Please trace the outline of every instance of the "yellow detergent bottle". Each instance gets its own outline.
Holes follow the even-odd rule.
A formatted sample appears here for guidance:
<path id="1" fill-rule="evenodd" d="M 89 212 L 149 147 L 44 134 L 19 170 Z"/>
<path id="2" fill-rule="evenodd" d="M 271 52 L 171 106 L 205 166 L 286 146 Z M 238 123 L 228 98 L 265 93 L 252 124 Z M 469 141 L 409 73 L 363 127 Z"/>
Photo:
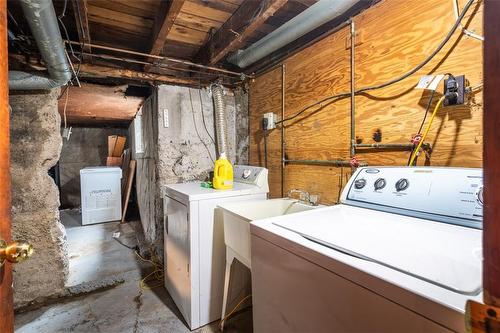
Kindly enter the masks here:
<path id="1" fill-rule="evenodd" d="M 223 190 L 232 189 L 233 187 L 233 168 L 230 162 L 226 157 L 225 154 L 221 154 L 220 158 L 215 161 L 214 171 L 213 186 L 215 189 L 219 189 Z"/>

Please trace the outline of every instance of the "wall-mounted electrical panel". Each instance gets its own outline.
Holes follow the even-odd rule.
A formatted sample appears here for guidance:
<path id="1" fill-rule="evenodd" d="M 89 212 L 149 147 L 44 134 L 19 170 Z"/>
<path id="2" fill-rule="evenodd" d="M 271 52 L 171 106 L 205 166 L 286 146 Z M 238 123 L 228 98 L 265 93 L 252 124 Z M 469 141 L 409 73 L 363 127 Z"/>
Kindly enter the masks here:
<path id="1" fill-rule="evenodd" d="M 265 113 L 263 116 L 263 126 L 265 130 L 269 130 L 274 129 L 276 128 L 277 116 L 277 114 L 273 113 L 269 112 L 271 113 Z"/>

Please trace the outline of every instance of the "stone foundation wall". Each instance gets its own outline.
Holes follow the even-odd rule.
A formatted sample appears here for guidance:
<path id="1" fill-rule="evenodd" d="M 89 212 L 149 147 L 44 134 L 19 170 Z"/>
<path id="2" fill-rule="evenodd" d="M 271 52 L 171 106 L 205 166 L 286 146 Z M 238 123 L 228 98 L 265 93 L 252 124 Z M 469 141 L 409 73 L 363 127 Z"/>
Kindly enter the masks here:
<path id="1" fill-rule="evenodd" d="M 134 132 L 134 124 L 129 129 L 129 137 L 134 157 L 137 161 L 137 194 L 141 219 L 146 239 L 160 256 L 163 251 L 163 205 L 164 187 L 168 184 L 208 179 L 209 172 L 213 170 L 214 162 L 217 158 L 215 146 L 214 110 L 212 99 L 207 89 L 197 89 L 185 87 L 161 85 L 153 95 L 144 104 L 142 110 L 142 127 L 144 152 L 139 154 L 135 153 Z M 225 101 L 227 115 L 229 158 L 233 164 L 248 164 L 248 95 L 244 92 L 226 90 Z"/>
<path id="2" fill-rule="evenodd" d="M 14 304 L 16 308 L 27 304 L 32 301 L 63 294 L 65 281 L 68 274 L 68 260 L 65 245 L 65 231 L 59 219 L 59 193 L 54 181 L 48 174 L 48 170 L 57 163 L 61 151 L 60 118 L 57 105 L 58 89 L 54 89 L 48 94 L 19 94 L 10 96 L 11 116 L 10 130 L 11 136 L 12 211 L 12 229 L 13 239 L 25 240 L 34 245 L 34 253 L 32 258 L 24 262 L 14 265 Z"/>

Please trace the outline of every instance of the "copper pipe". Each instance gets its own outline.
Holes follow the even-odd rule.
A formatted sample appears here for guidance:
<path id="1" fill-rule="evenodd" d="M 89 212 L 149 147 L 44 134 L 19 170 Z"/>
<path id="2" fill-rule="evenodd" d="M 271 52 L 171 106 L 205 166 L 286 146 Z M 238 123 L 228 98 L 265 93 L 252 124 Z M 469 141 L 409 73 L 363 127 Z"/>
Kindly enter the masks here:
<path id="1" fill-rule="evenodd" d="M 81 52 L 82 55 L 104 59 L 111 60 L 120 61 L 130 63 L 140 64 L 145 65 L 149 65 L 155 67 L 167 69 L 177 71 L 199 73 L 204 75 L 211 76 L 217 75 L 229 78 L 233 78 L 231 76 L 223 74 L 219 74 L 206 72 L 201 72 L 203 71 L 193 69 L 176 67 L 166 64 L 158 63 L 154 63 L 133 59 L 113 56 L 105 54 L 98 54 L 85 52 Z"/>
<path id="2" fill-rule="evenodd" d="M 168 61 L 181 64 L 205 69 L 223 73 L 229 74 L 240 77 L 243 76 L 252 77 L 241 72 L 236 72 L 216 67 L 203 65 L 184 60 L 174 58 L 149 54 L 144 53 L 140 52 L 117 48 L 87 43 L 85 45 L 93 48 L 100 49 L 117 52 L 130 54 L 140 56 L 162 60 Z M 75 45 L 81 45 L 81 43 L 73 41 L 63 40 L 67 43 Z"/>
<path id="3" fill-rule="evenodd" d="M 333 166 L 342 167 L 346 167 L 351 166 L 351 161 L 349 160 L 341 160 L 343 159 L 335 160 L 297 160 L 285 159 L 284 162 L 289 164 L 293 164 L 314 165 Z M 360 161 L 359 166 L 366 166 L 369 165 L 365 162 L 361 162 Z"/>
<path id="4" fill-rule="evenodd" d="M 356 152 L 355 147 L 356 142 L 355 137 L 355 24 L 353 20 L 350 23 L 350 83 L 350 93 L 351 97 L 350 110 L 350 133 L 351 137 L 350 144 L 350 149 L 351 159 L 355 156 Z"/>
<path id="5" fill-rule="evenodd" d="M 285 143 L 285 125 L 284 127 L 282 123 L 281 130 L 281 166 L 281 196 L 284 197 L 284 190 L 285 164 L 285 160 L 286 156 L 285 151 L 286 146 Z M 285 82 L 285 64 L 282 64 L 282 75 L 281 79 L 282 89 L 281 93 L 282 93 L 281 116 L 281 120 L 285 119 L 285 95 L 286 91 Z"/>
<path id="6" fill-rule="evenodd" d="M 0 55 L 0 86 L 0 238 L 8 242 L 11 240 L 11 198 L 10 193 L 11 189 L 10 176 L 10 154 L 9 111 L 8 70 L 8 66 L 7 25 L 7 4 L 6 0 L 0 0 Z M 8 333 L 13 332 L 13 305 L 12 282 L 12 268 L 10 262 L 0 267 L 0 332 L 4 332 Z"/>
<path id="7" fill-rule="evenodd" d="M 371 144 L 354 144 L 354 148 L 357 149 L 387 149 L 392 150 L 390 149 L 397 150 L 413 150 L 415 147 L 415 145 L 411 143 L 375 143 Z M 426 150 L 430 150 L 430 148 L 431 148 L 429 143 L 425 143 L 422 145 L 422 149 Z"/>

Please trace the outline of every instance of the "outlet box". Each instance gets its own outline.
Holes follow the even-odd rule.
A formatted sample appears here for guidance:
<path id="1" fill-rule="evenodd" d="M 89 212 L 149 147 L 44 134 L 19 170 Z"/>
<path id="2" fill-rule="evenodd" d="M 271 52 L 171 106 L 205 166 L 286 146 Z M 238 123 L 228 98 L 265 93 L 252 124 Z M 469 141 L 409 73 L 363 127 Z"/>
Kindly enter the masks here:
<path id="1" fill-rule="evenodd" d="M 274 129 L 276 128 L 277 116 L 275 113 L 265 113 L 263 116 L 264 119 L 267 119 L 267 128 L 264 129 L 268 130 Z"/>
<path id="2" fill-rule="evenodd" d="M 443 102 L 443 106 L 460 105 L 465 103 L 465 78 L 464 74 L 459 76 L 455 76 L 454 78 L 450 77 L 444 81 L 444 96 L 450 96 L 446 98 Z"/>

